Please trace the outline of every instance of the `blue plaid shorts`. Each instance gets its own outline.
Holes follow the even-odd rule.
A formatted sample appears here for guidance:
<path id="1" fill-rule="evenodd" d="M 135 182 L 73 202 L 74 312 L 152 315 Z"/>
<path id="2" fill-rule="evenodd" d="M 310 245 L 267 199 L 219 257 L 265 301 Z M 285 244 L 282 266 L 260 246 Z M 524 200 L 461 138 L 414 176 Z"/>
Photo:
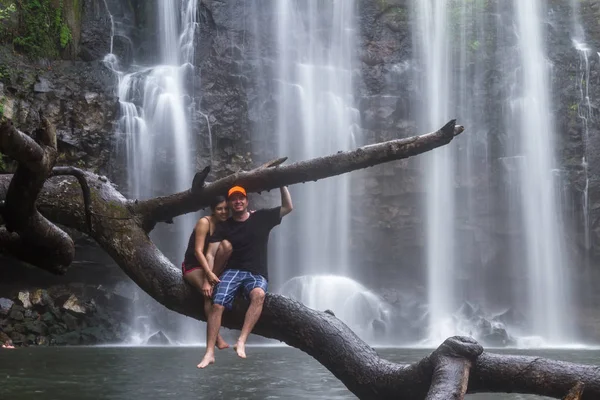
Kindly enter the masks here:
<path id="1" fill-rule="evenodd" d="M 220 281 L 216 286 L 213 297 L 213 303 L 223 306 L 229 310 L 232 308 L 235 294 L 242 286 L 244 295 L 247 297 L 252 290 L 256 288 L 260 288 L 267 292 L 268 284 L 266 279 L 262 276 L 246 271 L 232 269 L 228 269 L 219 277 Z"/>

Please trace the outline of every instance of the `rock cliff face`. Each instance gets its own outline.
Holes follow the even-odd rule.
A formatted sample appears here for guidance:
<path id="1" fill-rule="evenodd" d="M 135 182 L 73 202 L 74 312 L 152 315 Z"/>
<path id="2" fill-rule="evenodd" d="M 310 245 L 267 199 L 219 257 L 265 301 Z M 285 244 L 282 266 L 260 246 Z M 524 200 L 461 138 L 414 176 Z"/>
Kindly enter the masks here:
<path id="1" fill-rule="evenodd" d="M 32 129 L 39 119 L 38 110 L 43 110 L 58 127 L 62 162 L 96 170 L 123 184 L 123 161 L 115 157 L 114 123 L 118 117 L 118 100 L 115 94 L 116 77 L 101 61 L 111 48 L 111 12 L 115 28 L 112 45 L 122 62 L 151 62 L 156 40 L 153 27 L 157 1 L 82 0 L 68 22 L 77 34 L 63 60 L 32 61 L 14 53 L 6 46 L 0 49 L 0 99 L 5 115 L 14 119 L 23 130 Z M 200 0 L 198 6 L 199 27 L 196 31 L 196 75 L 193 81 L 196 100 L 192 121 L 198 144 L 198 167 L 205 166 L 212 153 L 215 177 L 277 157 L 274 127 L 276 105 L 272 85 L 267 78 L 269 70 L 261 60 L 274 56 L 273 38 L 260 28 L 272 19 L 273 0 Z M 581 0 L 581 21 L 589 48 L 587 63 L 571 41 L 573 25 L 570 0 L 547 0 L 547 54 L 553 65 L 552 85 L 554 117 L 557 125 L 557 144 L 564 173 L 564 194 L 568 220 L 568 246 L 580 281 L 598 279 L 595 266 L 600 260 L 600 126 L 597 122 L 600 94 L 598 57 L 600 1 Z M 426 273 L 425 258 L 425 223 L 423 215 L 423 168 L 420 159 L 410 159 L 352 174 L 352 203 L 357 212 L 352 222 L 352 257 L 361 268 L 361 279 L 372 287 L 405 287 L 422 295 Z M 359 61 L 355 76 L 356 103 L 360 110 L 364 142 L 369 143 L 398 137 L 399 128 L 406 135 L 417 134 L 417 109 L 422 100 L 414 72 L 416 68 L 408 0 L 356 0 L 359 34 L 357 54 Z M 507 261 L 502 244 L 507 234 L 500 226 L 484 239 L 499 243 L 491 254 L 483 255 L 472 263 L 501 270 Z M 490 124 L 498 129 L 492 134 L 500 141 L 502 136 L 502 124 L 492 111 L 502 105 L 488 104 Z M 591 292 L 583 298 L 585 304 L 598 304 Z M 472 184 L 458 182 L 458 192 Z M 588 162 L 587 171 L 582 164 L 584 155 Z M 503 207 L 500 201 L 490 201 L 497 207 Z M 476 237 L 476 228 L 466 236 Z M 498 196 L 493 190 L 485 196 Z"/>

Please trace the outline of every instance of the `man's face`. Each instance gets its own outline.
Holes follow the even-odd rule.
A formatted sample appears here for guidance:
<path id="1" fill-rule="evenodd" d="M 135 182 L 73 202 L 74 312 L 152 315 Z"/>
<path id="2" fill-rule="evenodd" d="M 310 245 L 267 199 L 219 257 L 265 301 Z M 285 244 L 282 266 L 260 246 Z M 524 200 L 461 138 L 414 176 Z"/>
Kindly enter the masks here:
<path id="1" fill-rule="evenodd" d="M 237 213 L 241 213 L 246 211 L 248 203 L 247 198 L 247 197 L 240 193 L 233 193 L 228 200 L 230 208 L 231 208 L 232 212 Z"/>

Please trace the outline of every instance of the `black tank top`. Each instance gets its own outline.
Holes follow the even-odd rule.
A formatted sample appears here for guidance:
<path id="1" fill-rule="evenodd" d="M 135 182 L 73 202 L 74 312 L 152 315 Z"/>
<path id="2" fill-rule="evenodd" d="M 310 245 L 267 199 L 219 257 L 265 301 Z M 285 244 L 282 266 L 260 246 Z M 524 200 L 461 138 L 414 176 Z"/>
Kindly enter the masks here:
<path id="1" fill-rule="evenodd" d="M 195 255 L 195 242 L 196 238 L 195 229 L 191 233 L 188 243 L 184 258 L 184 265 L 199 265 L 199 261 L 197 259 Z M 202 217 L 206 218 L 209 224 L 209 229 L 206 235 L 204 243 L 203 254 L 206 254 L 207 249 L 209 244 L 209 240 L 211 236 L 210 229 L 210 225 L 211 225 L 209 217 Z"/>

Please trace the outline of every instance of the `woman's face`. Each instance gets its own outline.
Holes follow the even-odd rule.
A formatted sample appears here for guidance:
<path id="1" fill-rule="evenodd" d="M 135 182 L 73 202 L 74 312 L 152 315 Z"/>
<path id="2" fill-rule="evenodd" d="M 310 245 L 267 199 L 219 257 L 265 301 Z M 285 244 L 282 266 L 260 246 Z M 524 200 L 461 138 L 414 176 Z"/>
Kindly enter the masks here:
<path id="1" fill-rule="evenodd" d="M 213 211 L 213 215 L 217 218 L 218 221 L 222 222 L 228 219 L 229 214 L 227 206 L 227 204 L 224 200 L 223 202 L 217 204 Z"/>

